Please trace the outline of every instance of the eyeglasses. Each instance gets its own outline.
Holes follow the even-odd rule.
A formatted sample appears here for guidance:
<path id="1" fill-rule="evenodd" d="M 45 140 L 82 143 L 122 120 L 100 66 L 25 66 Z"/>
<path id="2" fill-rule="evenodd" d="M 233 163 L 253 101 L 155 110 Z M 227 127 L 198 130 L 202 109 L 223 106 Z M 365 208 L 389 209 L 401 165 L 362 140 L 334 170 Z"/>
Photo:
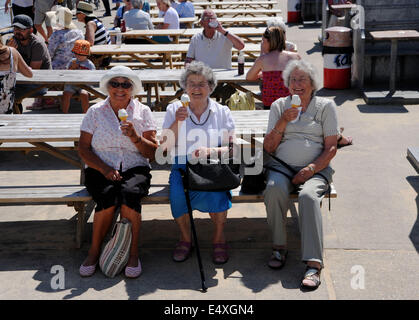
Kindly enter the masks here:
<path id="1" fill-rule="evenodd" d="M 290 80 L 290 82 L 295 82 L 293 83 L 300 82 L 307 82 L 309 79 L 306 77 L 297 78 L 291 77 Z"/>
<path id="2" fill-rule="evenodd" d="M 204 88 L 209 84 L 206 82 L 198 82 L 200 83 L 187 82 L 186 85 L 187 87 L 192 88 Z"/>
<path id="3" fill-rule="evenodd" d="M 120 87 L 124 89 L 128 89 L 132 87 L 134 85 L 130 82 L 122 82 L 110 81 L 109 84 L 112 88 L 118 88 Z"/>

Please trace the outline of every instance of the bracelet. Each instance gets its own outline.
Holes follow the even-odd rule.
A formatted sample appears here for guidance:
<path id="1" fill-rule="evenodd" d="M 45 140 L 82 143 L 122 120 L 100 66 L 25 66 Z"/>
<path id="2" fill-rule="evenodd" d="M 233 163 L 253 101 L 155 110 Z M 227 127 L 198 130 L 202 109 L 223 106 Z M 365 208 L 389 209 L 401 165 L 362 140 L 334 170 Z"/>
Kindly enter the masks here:
<path id="1" fill-rule="evenodd" d="M 229 32 L 230 31 L 226 31 L 224 35 L 226 38 L 227 36 Z"/>
<path id="2" fill-rule="evenodd" d="M 315 174 L 315 170 L 314 165 L 310 164 L 307 166 L 313 174 Z"/>
<path id="3" fill-rule="evenodd" d="M 272 129 L 272 130 L 274 133 L 283 135 L 285 133 L 282 131 L 280 131 L 275 128 Z"/>

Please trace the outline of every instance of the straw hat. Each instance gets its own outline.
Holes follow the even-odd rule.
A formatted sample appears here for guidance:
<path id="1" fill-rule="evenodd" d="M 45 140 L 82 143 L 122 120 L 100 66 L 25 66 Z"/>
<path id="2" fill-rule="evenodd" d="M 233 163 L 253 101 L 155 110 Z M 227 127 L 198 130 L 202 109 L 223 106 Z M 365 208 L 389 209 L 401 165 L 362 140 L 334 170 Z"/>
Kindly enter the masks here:
<path id="1" fill-rule="evenodd" d="M 73 47 L 72 52 L 79 55 L 89 56 L 90 54 L 90 42 L 86 40 L 76 40 Z"/>
<path id="2" fill-rule="evenodd" d="M 79 13 L 85 14 L 86 16 L 91 17 L 96 17 L 94 13 L 93 12 L 93 5 L 89 3 L 81 1 L 80 1 L 77 6 L 76 10 L 76 14 Z"/>
<path id="3" fill-rule="evenodd" d="M 108 91 L 107 86 L 109 81 L 114 78 L 119 77 L 124 77 L 129 79 L 133 84 L 133 88 L 132 95 L 136 95 L 140 92 L 141 88 L 141 81 L 137 74 L 131 69 L 129 67 L 123 66 L 115 66 L 108 70 L 104 75 L 100 81 L 100 89 L 104 94 L 108 95 Z"/>
<path id="4" fill-rule="evenodd" d="M 57 24 L 62 26 L 66 29 L 77 29 L 77 27 L 72 21 L 73 16 L 71 10 L 65 7 L 61 7 L 56 11 L 52 11 L 46 12 L 47 17 L 51 20 L 52 22 L 54 18 Z"/>

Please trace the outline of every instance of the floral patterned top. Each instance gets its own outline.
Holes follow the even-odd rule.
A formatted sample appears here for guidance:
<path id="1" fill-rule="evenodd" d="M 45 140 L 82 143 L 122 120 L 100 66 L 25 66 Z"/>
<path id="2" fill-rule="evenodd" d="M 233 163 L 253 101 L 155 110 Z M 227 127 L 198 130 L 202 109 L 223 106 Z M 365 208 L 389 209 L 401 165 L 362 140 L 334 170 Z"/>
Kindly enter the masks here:
<path id="1" fill-rule="evenodd" d="M 13 109 L 14 99 L 15 94 L 16 74 L 14 70 L 14 62 L 12 50 L 9 49 L 10 53 L 10 69 L 5 71 L 0 71 L 0 114 L 11 113 Z"/>
<path id="2" fill-rule="evenodd" d="M 54 32 L 49 39 L 48 49 L 51 57 L 52 65 L 52 69 L 58 69 L 65 70 L 70 60 L 76 56 L 72 52 L 73 47 L 76 40 L 83 40 L 84 36 L 82 31 L 78 29 L 62 29 Z"/>
<path id="3" fill-rule="evenodd" d="M 142 156 L 136 147 L 127 136 L 122 133 L 119 120 L 109 103 L 109 98 L 100 102 L 89 108 L 82 122 L 80 130 L 93 135 L 91 143 L 93 152 L 104 162 L 115 169 L 119 171 L 122 164 L 122 172 L 137 166 L 149 166 L 148 159 Z M 128 120 L 133 122 L 134 127 L 138 135 L 142 135 L 145 131 L 157 130 L 157 126 L 153 118 L 152 113 L 149 107 L 140 103 L 137 99 L 131 100 L 126 110 L 128 114 Z"/>
<path id="4" fill-rule="evenodd" d="M 262 101 L 265 106 L 269 106 L 276 100 L 282 97 L 286 97 L 290 94 L 288 88 L 284 84 L 282 76 L 282 71 L 263 71 L 263 78 Z"/>

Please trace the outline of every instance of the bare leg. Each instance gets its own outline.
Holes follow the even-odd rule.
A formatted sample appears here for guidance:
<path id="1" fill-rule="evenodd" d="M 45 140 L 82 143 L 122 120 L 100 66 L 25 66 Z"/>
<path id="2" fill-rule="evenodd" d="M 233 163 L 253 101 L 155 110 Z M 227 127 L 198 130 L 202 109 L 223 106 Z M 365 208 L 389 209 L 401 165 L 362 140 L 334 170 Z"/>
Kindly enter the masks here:
<path id="1" fill-rule="evenodd" d="M 214 244 L 217 243 L 224 243 L 226 242 L 224 233 L 224 229 L 225 223 L 227 219 L 227 211 L 223 211 L 225 212 L 213 213 L 209 213 L 210 216 L 214 224 L 215 228 L 212 241 Z"/>
<path id="2" fill-rule="evenodd" d="M 89 251 L 88 256 L 82 265 L 88 266 L 93 265 L 99 260 L 101 246 L 104 238 L 108 231 L 112 223 L 116 207 L 113 206 L 109 208 L 95 213 L 94 218 L 93 224 L 92 243 Z"/>
<path id="3" fill-rule="evenodd" d="M 49 41 L 48 40 L 48 37 L 43 28 L 42 25 L 38 24 L 36 24 L 35 27 L 36 29 L 43 38 L 44 38 L 45 42 Z"/>
<path id="4" fill-rule="evenodd" d="M 121 219 L 124 218 L 128 219 L 131 223 L 132 229 L 132 239 L 130 249 L 130 254 L 127 266 L 134 267 L 138 266 L 138 257 L 139 259 L 138 247 L 139 233 L 141 225 L 141 214 L 125 205 L 121 205 Z"/>
<path id="5" fill-rule="evenodd" d="M 89 107 L 89 95 L 86 90 L 81 90 L 80 94 L 81 104 L 83 112 L 84 113 L 86 113 Z"/>
<path id="6" fill-rule="evenodd" d="M 191 242 L 191 237 L 189 215 L 187 212 L 186 214 L 185 214 L 178 218 L 175 218 L 175 220 L 179 227 L 181 235 L 180 236 L 180 241 Z"/>
<path id="7" fill-rule="evenodd" d="M 63 113 L 68 113 L 68 109 L 69 111 L 71 97 L 73 96 L 73 93 L 68 91 L 64 91 L 63 93 L 62 102 L 62 109 Z"/>

